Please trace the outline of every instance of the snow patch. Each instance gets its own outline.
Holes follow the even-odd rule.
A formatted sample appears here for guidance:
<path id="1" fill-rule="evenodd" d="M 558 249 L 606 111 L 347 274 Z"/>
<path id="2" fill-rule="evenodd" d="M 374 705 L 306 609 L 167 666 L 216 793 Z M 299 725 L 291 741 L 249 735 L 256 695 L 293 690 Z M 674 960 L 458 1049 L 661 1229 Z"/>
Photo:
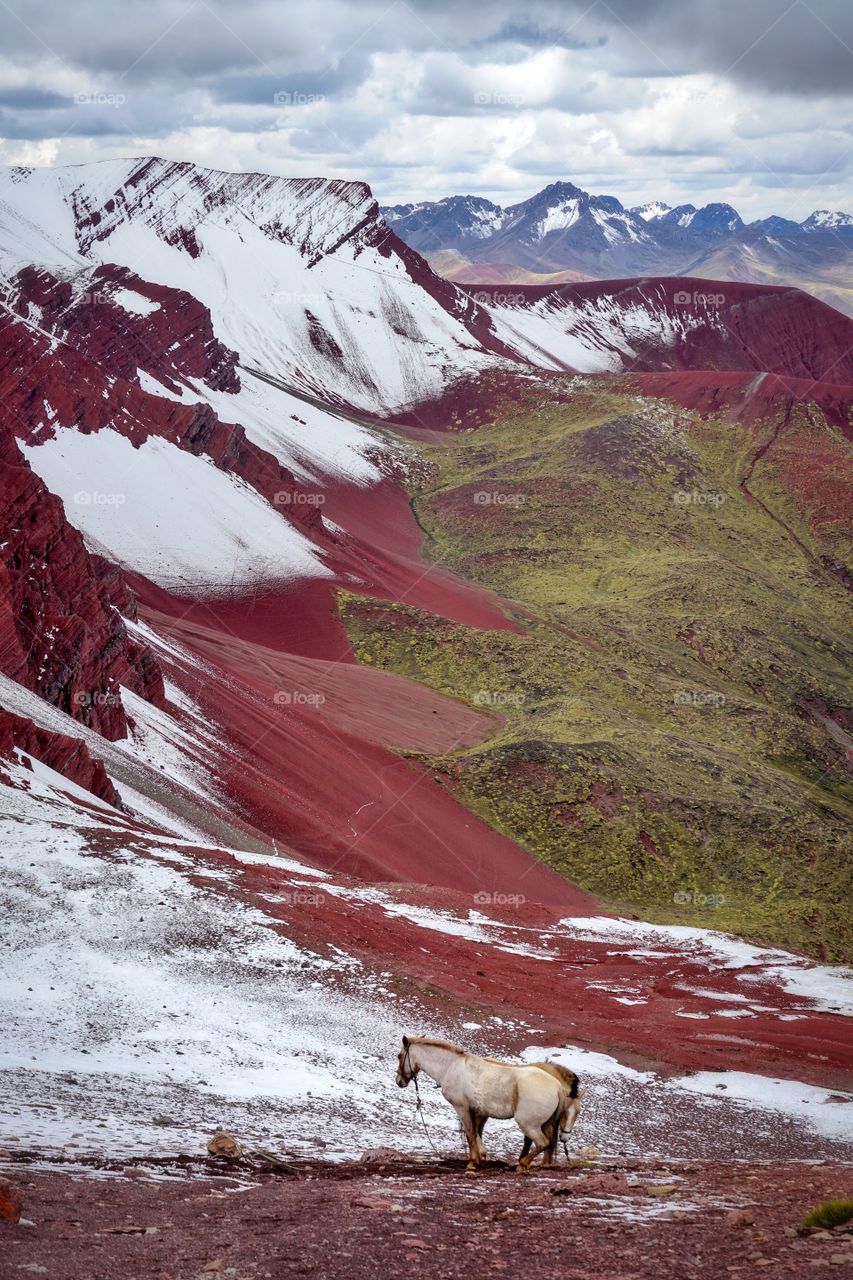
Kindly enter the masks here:
<path id="1" fill-rule="evenodd" d="M 112 428 L 86 435 L 65 427 L 41 445 L 21 445 L 33 469 L 64 502 L 67 518 L 85 535 L 87 543 L 121 565 L 146 576 L 160 586 L 180 594 L 199 591 L 226 594 L 260 583 L 332 576 L 315 547 L 246 482 L 217 468 L 208 457 L 195 457 L 160 437 L 150 437 L 138 448 Z"/>

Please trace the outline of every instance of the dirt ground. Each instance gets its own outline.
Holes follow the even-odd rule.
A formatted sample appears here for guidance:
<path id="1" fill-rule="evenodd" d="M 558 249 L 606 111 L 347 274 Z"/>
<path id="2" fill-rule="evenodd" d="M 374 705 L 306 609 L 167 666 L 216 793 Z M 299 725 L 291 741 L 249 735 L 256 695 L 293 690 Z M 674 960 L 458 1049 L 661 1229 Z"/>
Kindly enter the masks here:
<path id="1" fill-rule="evenodd" d="M 273 1280 L 304 1275 L 323 1280 L 407 1277 L 448 1277 L 516 1273 L 609 1280 L 686 1280 L 761 1275 L 780 1280 L 823 1274 L 853 1277 L 853 1227 L 801 1238 L 795 1230 L 810 1207 L 851 1192 L 851 1170 L 839 1164 L 674 1162 L 595 1158 L 521 1176 L 504 1165 L 489 1164 L 477 1175 L 466 1175 L 460 1162 L 420 1161 L 380 1154 L 358 1163 L 299 1162 L 293 1174 L 217 1173 L 212 1162 L 161 1167 L 140 1165 L 123 1170 L 19 1164 L 7 1171 L 22 1200 L 22 1222 L 0 1221 L 0 1276 L 24 1279 L 32 1275 L 65 1280 Z"/>

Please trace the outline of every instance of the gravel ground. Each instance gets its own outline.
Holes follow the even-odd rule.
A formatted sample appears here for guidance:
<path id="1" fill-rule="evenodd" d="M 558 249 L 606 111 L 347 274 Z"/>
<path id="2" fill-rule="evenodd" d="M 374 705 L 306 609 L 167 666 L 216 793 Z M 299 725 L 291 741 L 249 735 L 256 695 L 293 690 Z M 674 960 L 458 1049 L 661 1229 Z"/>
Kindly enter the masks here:
<path id="1" fill-rule="evenodd" d="M 851 1191 L 850 1167 L 838 1164 L 645 1161 L 588 1156 L 585 1162 L 521 1176 L 496 1162 L 467 1177 L 458 1162 L 414 1160 L 382 1152 L 358 1163 L 298 1162 L 292 1174 L 216 1173 L 212 1162 L 126 1167 L 15 1165 L 11 1175 L 23 1202 L 22 1222 L 0 1221 L 0 1276 L 42 1275 L 64 1280 L 263 1280 L 305 1275 L 325 1280 L 397 1277 L 449 1277 L 524 1271 L 610 1280 L 685 1280 L 765 1275 L 775 1280 L 799 1280 L 810 1275 L 853 1276 L 853 1228 L 800 1238 L 794 1230 L 810 1207 Z"/>

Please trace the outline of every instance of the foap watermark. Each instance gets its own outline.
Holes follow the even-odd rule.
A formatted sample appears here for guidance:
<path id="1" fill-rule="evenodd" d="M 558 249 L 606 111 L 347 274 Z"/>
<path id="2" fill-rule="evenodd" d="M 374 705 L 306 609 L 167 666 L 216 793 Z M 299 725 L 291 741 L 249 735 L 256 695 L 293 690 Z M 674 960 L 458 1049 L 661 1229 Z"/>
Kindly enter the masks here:
<path id="1" fill-rule="evenodd" d="M 518 508 L 526 502 L 526 495 L 519 493 L 505 493 L 494 491 L 478 491 L 473 494 L 473 501 L 475 505 L 487 506 L 492 505 Z"/>
<path id="2" fill-rule="evenodd" d="M 299 706 L 322 706 L 326 700 L 325 695 L 318 692 L 308 692 L 300 690 L 277 690 L 274 695 L 273 700 L 276 705 Z"/>
<path id="3" fill-rule="evenodd" d="M 473 701 L 475 705 L 488 706 L 501 706 L 518 707 L 524 704 L 527 696 L 522 692 L 491 690 L 481 690 L 474 694 Z"/>
<path id="4" fill-rule="evenodd" d="M 74 104 L 81 106 L 119 107 L 125 104 L 127 100 L 126 95 L 122 93 L 97 91 L 99 92 L 79 92 L 74 94 Z"/>
<path id="5" fill-rule="evenodd" d="M 526 897 L 522 894 L 479 891 L 473 895 L 473 900 L 477 905 L 508 906 L 517 907 L 523 905 L 526 901 Z"/>
<path id="6" fill-rule="evenodd" d="M 326 500 L 325 495 L 307 492 L 283 490 L 275 492 L 274 501 L 275 506 L 314 506 L 319 507 L 324 505 Z"/>
<path id="7" fill-rule="evenodd" d="M 325 295 L 319 292 L 278 290 L 272 295 L 273 301 L 277 305 L 287 306 L 294 305 L 308 308 L 321 306 L 325 300 Z"/>
<path id="8" fill-rule="evenodd" d="M 95 289 L 84 292 L 80 297 L 79 301 L 82 305 L 93 306 L 106 305 L 114 302 L 111 294 L 105 291 Z"/>
<path id="9" fill-rule="evenodd" d="M 726 300 L 726 295 L 721 292 L 707 292 L 696 290 L 691 291 L 685 290 L 678 290 L 674 295 L 674 305 L 679 306 L 686 306 L 700 308 L 717 308 L 723 306 Z"/>
<path id="10" fill-rule="evenodd" d="M 123 493 L 111 493 L 94 490 L 80 490 L 73 495 L 73 500 L 76 505 L 85 506 L 124 506 L 127 496 Z"/>
<path id="11" fill-rule="evenodd" d="M 500 91 L 478 91 L 473 96 L 473 101 L 476 106 L 484 106 L 504 108 L 519 108 L 524 106 L 527 100 L 525 96 L 519 93 Z"/>
<path id="12" fill-rule="evenodd" d="M 278 901 L 285 905 L 294 906 L 313 906 L 324 905 L 327 896 L 320 891 L 295 889 L 286 891 L 277 895 Z"/>
<path id="13" fill-rule="evenodd" d="M 718 708 L 724 706 L 726 702 L 725 694 L 714 691 L 703 691 L 679 690 L 674 694 L 673 701 L 676 705 L 710 707 Z"/>
<path id="14" fill-rule="evenodd" d="M 470 295 L 474 301 L 483 305 L 506 306 L 521 306 L 524 301 L 524 294 L 520 292 L 493 290 L 489 291 L 481 290 Z"/>
<path id="15" fill-rule="evenodd" d="M 109 707 L 122 705 L 119 692 L 105 691 L 81 691 L 74 692 L 73 703 L 79 707 Z"/>
<path id="16" fill-rule="evenodd" d="M 717 491 L 701 491 L 695 490 L 678 490 L 673 496 L 673 500 L 676 505 L 702 507 L 716 509 L 723 505 L 727 499 L 728 494 Z"/>
<path id="17" fill-rule="evenodd" d="M 694 890 L 683 890 L 673 893 L 673 904 L 681 906 L 694 906 L 720 908 L 725 904 L 725 896 L 720 893 L 706 893 Z"/>
<path id="18" fill-rule="evenodd" d="M 326 102 L 326 95 L 318 93 L 307 93 L 299 91 L 280 90 L 273 94 L 273 105 L 278 106 L 302 106 L 320 104 Z"/>

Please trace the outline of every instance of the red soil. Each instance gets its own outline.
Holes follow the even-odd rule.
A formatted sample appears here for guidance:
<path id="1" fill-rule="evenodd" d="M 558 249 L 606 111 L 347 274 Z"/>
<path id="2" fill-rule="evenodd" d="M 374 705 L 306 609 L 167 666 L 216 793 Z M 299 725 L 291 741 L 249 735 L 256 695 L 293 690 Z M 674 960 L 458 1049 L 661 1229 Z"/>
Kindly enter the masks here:
<path id="1" fill-rule="evenodd" d="M 170 616 L 142 605 L 141 612 L 161 634 L 176 639 L 206 660 L 205 670 L 189 669 L 180 678 L 191 694 L 225 732 L 217 774 L 244 820 L 318 864 L 376 880 L 415 881 L 473 892 L 480 890 L 514 892 L 523 876 L 529 895 L 581 912 L 593 910 L 594 900 L 474 816 L 428 769 L 401 759 L 392 749 L 448 751 L 483 734 L 495 722 L 446 697 L 382 673 L 295 656 L 277 648 L 247 640 L 239 630 L 226 630 L 210 604 L 207 625 L 201 622 L 199 606 L 182 618 L 177 604 Z"/>
<path id="2" fill-rule="evenodd" d="M 428 992 L 441 992 L 435 1011 L 442 1018 L 455 1007 L 461 1021 L 496 1012 L 510 1029 L 503 1036 L 502 1053 L 515 1055 L 531 1043 L 531 1028 L 544 1045 L 572 1043 L 616 1056 L 622 1061 L 663 1074 L 688 1070 L 739 1070 L 800 1080 L 830 1088 L 849 1088 L 853 1073 L 853 1050 L 845 1017 L 815 1012 L 809 1002 L 780 991 L 778 982 L 740 982 L 740 970 L 709 963 L 707 953 L 660 939 L 602 936 L 589 941 L 548 932 L 568 913 L 581 917 L 596 912 L 594 901 L 559 877 L 551 895 L 536 873 L 541 868 L 493 877 L 492 848 L 488 847 L 489 861 L 462 887 L 435 887 L 448 868 L 430 863 L 431 844 L 418 838 L 423 828 L 412 823 L 407 833 L 408 864 L 394 869 L 420 883 L 393 891 L 398 902 L 443 911 L 465 920 L 472 909 L 509 927 L 507 934 L 482 941 L 423 926 L 369 901 L 355 903 L 317 885 L 308 902 L 293 903 L 287 893 L 288 874 L 274 865 L 245 865 L 223 855 L 199 852 L 200 867 L 209 860 L 232 868 L 234 892 L 256 906 L 260 894 L 265 914 L 286 922 L 286 935 L 314 949 L 326 942 L 412 982 L 420 1000 Z M 774 1011 L 732 1021 L 730 996 L 744 997 L 775 1011 L 797 1011 L 797 1020 L 781 1021 Z M 637 1004 L 615 1002 L 612 992 L 630 991 Z M 420 812 L 423 800 L 414 790 L 409 797 Z M 475 841 L 463 850 L 466 856 L 479 849 Z M 574 905 L 563 905 L 574 892 Z"/>
<path id="3" fill-rule="evenodd" d="M 824 1235 L 800 1238 L 795 1231 L 810 1208 L 840 1194 L 847 1172 L 837 1165 L 772 1162 L 757 1164 L 609 1160 L 597 1168 L 537 1170 L 525 1178 L 493 1164 L 467 1179 L 457 1163 L 396 1160 L 393 1155 L 360 1164 L 299 1163 L 294 1176 L 209 1173 L 190 1178 L 188 1166 L 175 1165 L 171 1181 L 147 1179 L 143 1167 L 106 1180 L 16 1168 L 28 1225 L 0 1221 L 0 1243 L 12 1276 L 38 1272 L 68 1280 L 207 1280 L 314 1276 L 329 1280 L 490 1275 L 516 1272 L 520 1257 L 530 1274 L 598 1278 L 602 1280 L 718 1280 L 722 1276 L 765 1274 L 775 1280 L 799 1280 L 825 1268 L 838 1277 L 853 1275 L 853 1235 L 843 1227 Z"/>
<path id="4" fill-rule="evenodd" d="M 667 372 L 630 374 L 630 385 L 642 394 L 665 398 L 706 415 L 728 416 L 747 426 L 766 418 L 784 417 L 798 403 L 815 402 L 830 424 L 840 427 L 849 439 L 853 439 L 853 424 L 850 420 L 850 407 L 853 402 L 853 386 L 771 373 L 757 381 L 754 373 L 739 371 Z"/>

